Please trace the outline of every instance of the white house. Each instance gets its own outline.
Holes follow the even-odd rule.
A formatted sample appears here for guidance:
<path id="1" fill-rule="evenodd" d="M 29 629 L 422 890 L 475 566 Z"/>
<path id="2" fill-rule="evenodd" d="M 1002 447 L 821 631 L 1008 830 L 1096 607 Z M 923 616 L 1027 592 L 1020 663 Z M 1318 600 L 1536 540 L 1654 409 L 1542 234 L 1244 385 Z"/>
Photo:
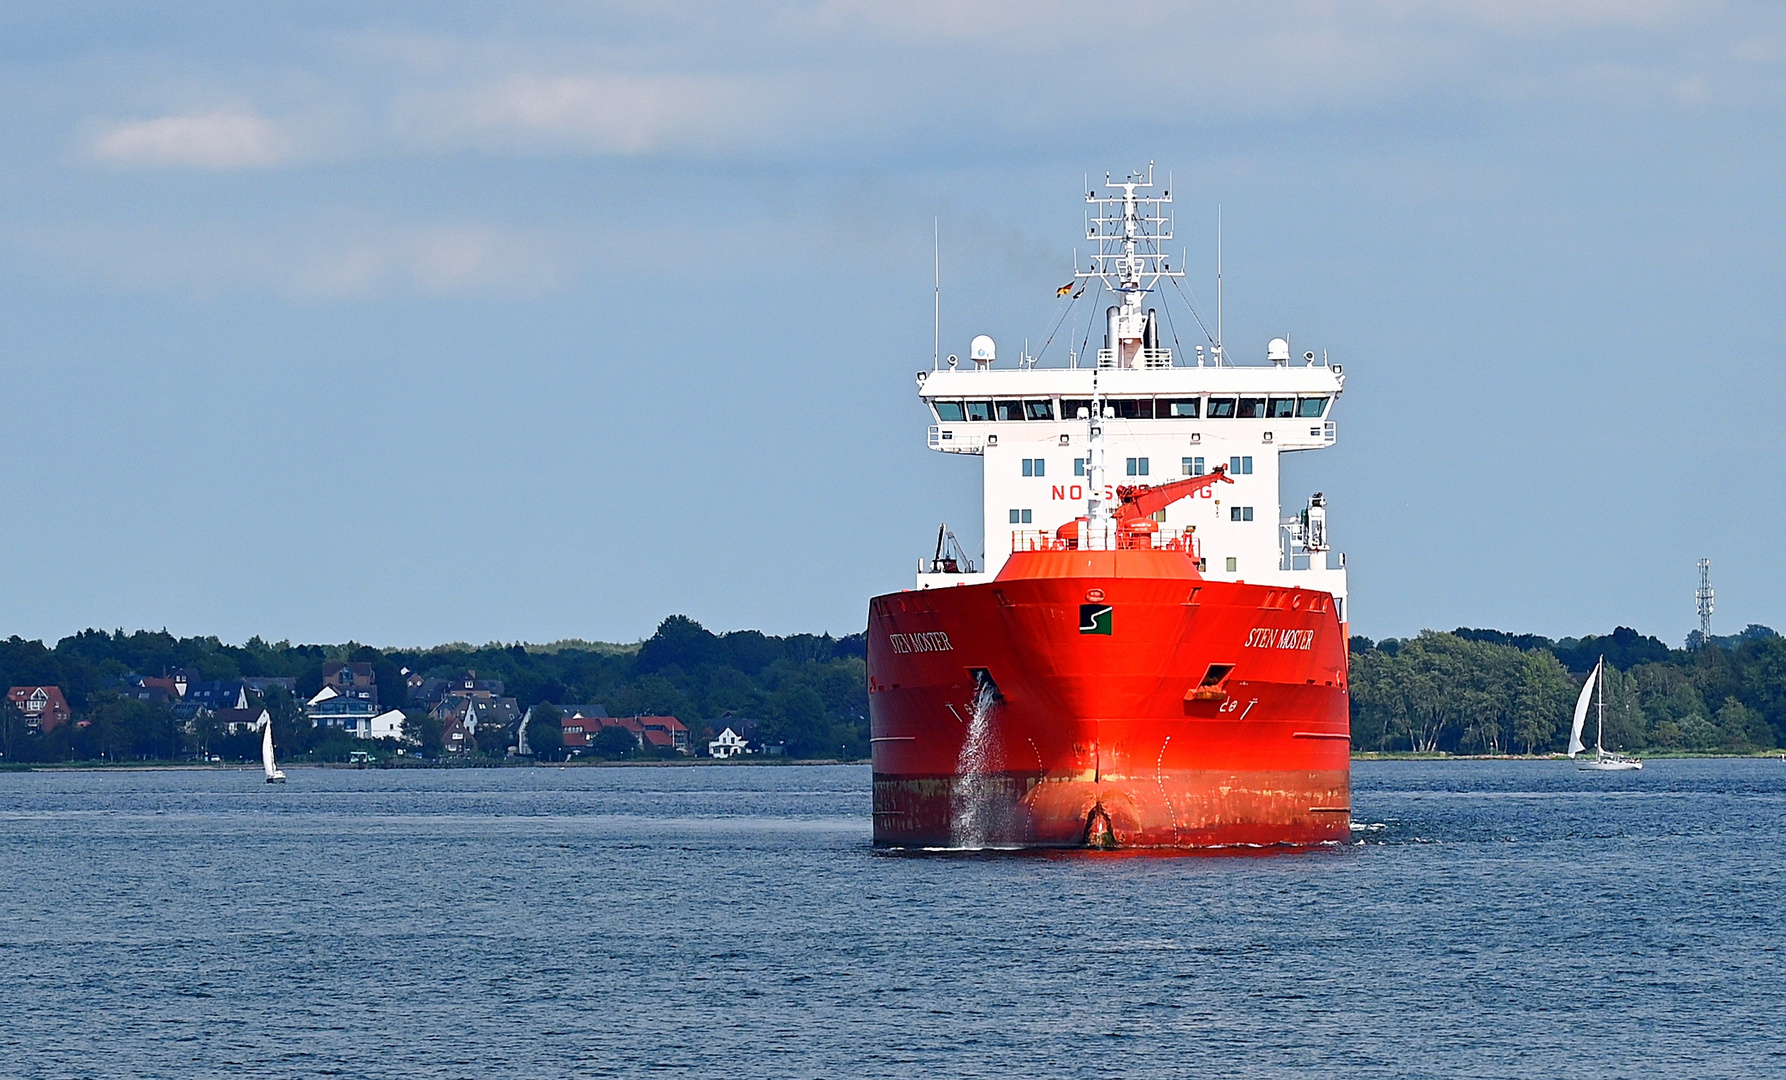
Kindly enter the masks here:
<path id="1" fill-rule="evenodd" d="M 715 739 L 709 742 L 708 747 L 709 755 L 714 758 L 727 758 L 748 753 L 748 742 L 728 727 Z"/>
<path id="2" fill-rule="evenodd" d="M 243 730 L 258 732 L 270 721 L 270 712 L 264 708 L 241 707 L 232 709 L 220 709 L 215 711 L 215 717 L 220 727 L 225 733 L 233 735 Z"/>
<path id="3" fill-rule="evenodd" d="M 370 718 L 363 735 L 356 729 L 355 734 L 362 738 L 381 739 L 400 739 L 404 737 L 403 727 L 405 719 L 405 715 L 402 710 L 392 709 Z"/>

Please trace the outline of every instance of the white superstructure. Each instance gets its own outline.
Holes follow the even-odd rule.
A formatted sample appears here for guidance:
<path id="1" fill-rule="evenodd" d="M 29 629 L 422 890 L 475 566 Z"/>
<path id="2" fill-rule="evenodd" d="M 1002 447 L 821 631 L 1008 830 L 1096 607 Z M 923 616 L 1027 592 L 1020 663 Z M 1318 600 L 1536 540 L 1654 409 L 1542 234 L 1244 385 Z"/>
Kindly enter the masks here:
<path id="1" fill-rule="evenodd" d="M 1113 185 L 1121 196 L 1086 195 L 1099 210 L 1087 230 L 1100 249 L 1079 277 L 1100 282 L 1118 301 L 1103 312 L 1104 344 L 1084 367 L 1070 354 L 1068 367 L 1039 367 L 1028 357 L 1001 369 L 991 338 L 975 338 L 966 369 L 955 359 L 918 374 L 919 395 L 933 415 L 928 445 L 939 452 L 980 456 L 983 462 L 985 557 L 973 573 L 939 559 L 920 563 L 919 589 L 974 583 L 995 577 L 1011 551 L 1050 544 L 1061 525 L 1103 512 L 1089 483 L 1092 429 L 1101 426 L 1106 508 L 1124 485 L 1160 485 L 1226 467 L 1233 484 L 1214 484 L 1162 511 L 1155 543 L 1190 547 L 1207 577 L 1323 590 L 1337 596 L 1342 622 L 1347 618 L 1344 556 L 1329 547 L 1325 501 L 1317 492 L 1286 518 L 1280 509 L 1280 454 L 1331 447 L 1337 439 L 1332 407 L 1343 390 L 1343 370 L 1308 352 L 1294 360 L 1284 338 L 1270 341 L 1263 364 L 1234 365 L 1217 338 L 1189 359 L 1160 346 L 1158 315 L 1148 302 L 1159 281 L 1183 272 L 1169 267 L 1158 244 L 1170 238 L 1169 223 L 1158 211 L 1171 197 L 1137 195 L 1152 184 L 1150 175 Z M 1094 394 L 1102 413 L 1102 424 L 1092 424 Z"/>

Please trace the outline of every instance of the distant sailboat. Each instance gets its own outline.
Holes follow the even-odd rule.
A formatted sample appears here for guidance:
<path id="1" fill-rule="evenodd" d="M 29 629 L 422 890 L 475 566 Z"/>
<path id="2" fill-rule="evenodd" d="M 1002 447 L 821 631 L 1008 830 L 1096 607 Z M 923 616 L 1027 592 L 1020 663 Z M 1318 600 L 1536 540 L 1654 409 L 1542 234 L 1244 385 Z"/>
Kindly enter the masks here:
<path id="1" fill-rule="evenodd" d="M 271 717 L 269 716 L 263 730 L 262 755 L 266 779 L 269 784 L 286 782 L 286 775 L 276 766 L 274 749 Z"/>
<path id="2" fill-rule="evenodd" d="M 1591 703 L 1598 697 L 1598 716 L 1595 752 L 1592 758 L 1581 758 L 1575 762 L 1579 771 L 1615 771 L 1640 770 L 1643 766 L 1641 760 L 1605 750 L 1603 744 L 1604 718 L 1603 670 L 1604 660 L 1602 656 L 1585 683 L 1576 703 L 1568 751 L 1569 758 L 1574 759 L 1586 748 L 1581 739 L 1585 719 Z"/>

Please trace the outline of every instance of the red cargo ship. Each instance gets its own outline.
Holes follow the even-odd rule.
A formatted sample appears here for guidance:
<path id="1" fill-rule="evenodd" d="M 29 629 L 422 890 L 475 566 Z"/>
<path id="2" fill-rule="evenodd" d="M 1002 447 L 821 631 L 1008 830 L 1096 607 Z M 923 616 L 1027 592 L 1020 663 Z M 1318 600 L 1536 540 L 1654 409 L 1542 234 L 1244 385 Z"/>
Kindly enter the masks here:
<path id="1" fill-rule="evenodd" d="M 1233 364 L 1216 333 L 1192 360 L 1164 344 L 1149 296 L 1177 274 L 1159 253 L 1170 227 L 1160 208 L 1171 196 L 1150 196 L 1151 169 L 1086 197 L 1097 209 L 1087 235 L 1099 245 L 1061 320 L 1092 282 L 1112 290 L 1103 346 L 1088 365 L 1070 351 L 1062 368 L 1025 355 L 1014 368 L 999 369 L 991 339 L 975 338 L 967 371 L 954 359 L 919 375 L 920 395 L 935 417 L 930 446 L 984 459 L 986 544 L 1000 565 L 977 570 L 945 527 L 914 589 L 871 600 L 868 643 L 875 842 L 881 846 L 1173 848 L 1327 844 L 1349 834 L 1349 740 L 1344 558 L 1328 548 L 1325 500 L 1318 494 L 1294 517 L 1278 519 L 1278 456 L 1333 445 L 1337 432 L 1327 413 L 1344 384 L 1341 369 L 1309 354 L 1293 365 L 1284 339 L 1271 341 L 1264 365 Z"/>

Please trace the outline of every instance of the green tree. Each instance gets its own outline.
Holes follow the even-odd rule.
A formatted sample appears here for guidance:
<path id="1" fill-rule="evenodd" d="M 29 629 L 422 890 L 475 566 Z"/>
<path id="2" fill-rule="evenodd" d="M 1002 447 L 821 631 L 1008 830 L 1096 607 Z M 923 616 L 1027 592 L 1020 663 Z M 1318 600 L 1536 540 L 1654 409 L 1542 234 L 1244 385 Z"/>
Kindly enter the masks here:
<path id="1" fill-rule="evenodd" d="M 1727 697 L 1716 715 L 1717 745 L 1723 749 L 1742 751 L 1770 748 L 1774 745 L 1772 729 L 1760 712 L 1745 705 L 1734 697 Z"/>
<path id="2" fill-rule="evenodd" d="M 563 742 L 562 723 L 563 713 L 551 702 L 541 702 L 533 707 L 531 716 L 527 723 L 526 734 L 530 749 L 538 760 L 557 761 L 562 759 Z"/>
<path id="3" fill-rule="evenodd" d="M 1774 745 L 1786 745 L 1786 638 L 1776 636 L 1746 643 L 1739 649 L 1739 657 L 1743 660 L 1742 698 L 1747 705 L 1759 711 L 1772 727 Z"/>
<path id="4" fill-rule="evenodd" d="M 1557 749 L 1566 737 L 1566 729 L 1576 689 L 1566 670 L 1553 654 L 1540 648 L 1522 652 L 1518 664 L 1518 681 L 1513 685 L 1511 725 L 1515 738 L 1529 754 Z"/>
<path id="5" fill-rule="evenodd" d="M 417 709 L 406 709 L 402 726 L 403 738 L 418 749 L 423 756 L 432 757 L 440 750 L 442 736 L 442 726 L 428 711 Z"/>
<path id="6" fill-rule="evenodd" d="M 588 748 L 593 755 L 605 759 L 617 759 L 633 755 L 638 749 L 638 743 L 630 732 L 618 726 L 609 726 L 603 728 L 595 737 L 588 742 Z"/>
<path id="7" fill-rule="evenodd" d="M 697 715 L 692 702 L 664 672 L 646 676 L 610 698 L 605 705 L 612 716 L 632 716 L 649 715 L 668 716 Z"/>
<path id="8" fill-rule="evenodd" d="M 29 730 L 24 714 L 10 702 L 0 702 L 0 757 L 9 762 L 18 760 Z"/>
<path id="9" fill-rule="evenodd" d="M 791 756 L 815 756 L 826 752 L 830 740 L 823 699 L 811 686 L 797 685 L 777 691 L 769 697 L 765 718 L 759 728 L 761 740 L 768 743 L 785 742 Z"/>
<path id="10" fill-rule="evenodd" d="M 1605 697 L 1605 740 L 1608 747 L 1638 748 L 1652 745 L 1648 720 L 1642 706 L 1642 697 L 1636 677 L 1632 674 L 1609 666 L 1604 671 L 1603 683 L 1598 692 Z M 1584 732 L 1584 741 L 1591 743 L 1596 713 L 1590 717 Z M 1572 698 L 1568 706 L 1572 717 L 1573 702 Z"/>
<path id="11" fill-rule="evenodd" d="M 201 761 L 208 760 L 212 753 L 212 746 L 223 734 L 222 727 L 215 714 L 207 709 L 202 711 L 190 722 L 188 736 L 195 756 Z"/>

